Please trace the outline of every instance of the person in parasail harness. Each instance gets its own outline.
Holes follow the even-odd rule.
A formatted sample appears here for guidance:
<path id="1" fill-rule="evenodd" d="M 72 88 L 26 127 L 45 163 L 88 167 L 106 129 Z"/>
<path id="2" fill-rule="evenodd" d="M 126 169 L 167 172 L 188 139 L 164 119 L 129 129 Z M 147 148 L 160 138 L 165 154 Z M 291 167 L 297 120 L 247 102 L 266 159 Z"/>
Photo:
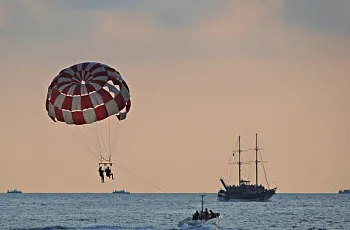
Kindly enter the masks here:
<path id="1" fill-rule="evenodd" d="M 101 178 L 101 182 L 104 183 L 104 169 L 103 171 L 102 167 L 99 167 L 98 171 Z"/>
<path id="2" fill-rule="evenodd" d="M 112 174 L 111 170 L 109 166 L 105 169 L 106 175 L 109 179 L 112 175 L 112 177 L 113 181 L 114 180 L 113 173 Z"/>

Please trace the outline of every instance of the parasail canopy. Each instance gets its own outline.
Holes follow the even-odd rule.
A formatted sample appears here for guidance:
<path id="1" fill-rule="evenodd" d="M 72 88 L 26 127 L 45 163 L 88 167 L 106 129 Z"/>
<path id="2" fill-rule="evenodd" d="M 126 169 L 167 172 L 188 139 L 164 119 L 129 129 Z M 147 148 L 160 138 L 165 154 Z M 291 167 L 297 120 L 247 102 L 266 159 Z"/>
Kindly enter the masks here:
<path id="1" fill-rule="evenodd" d="M 127 85 L 118 71 L 113 68 L 101 63 L 91 62 L 77 64 L 62 70 L 52 81 L 48 89 L 46 104 L 46 109 L 50 118 L 54 121 L 63 122 L 67 124 L 80 125 L 89 124 L 106 119 L 108 116 L 116 115 L 119 120 L 124 120 L 131 107 L 130 93 Z"/>

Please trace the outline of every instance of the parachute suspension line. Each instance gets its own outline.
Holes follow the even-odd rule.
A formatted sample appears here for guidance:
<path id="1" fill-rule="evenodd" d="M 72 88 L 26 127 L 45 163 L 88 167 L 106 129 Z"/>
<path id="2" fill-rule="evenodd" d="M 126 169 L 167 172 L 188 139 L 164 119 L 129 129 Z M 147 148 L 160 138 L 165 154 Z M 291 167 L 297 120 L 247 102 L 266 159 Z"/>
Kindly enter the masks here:
<path id="1" fill-rule="evenodd" d="M 74 135 L 78 137 L 78 138 L 82 143 L 82 144 L 86 146 L 91 153 L 100 161 L 106 158 L 101 152 L 104 151 L 103 145 L 101 143 L 101 138 L 98 131 L 97 127 L 96 126 L 98 125 L 93 125 L 96 123 L 91 123 L 93 124 L 88 124 L 83 127 L 84 126 L 76 126 L 74 127 L 77 131 L 77 133 L 72 130 L 71 131 Z M 94 148 L 90 147 L 93 146 Z"/>
<path id="2" fill-rule="evenodd" d="M 114 117 L 109 117 L 103 120 L 87 125 L 87 129 L 90 134 L 92 139 L 89 143 L 97 142 L 93 145 L 98 149 L 95 150 L 100 157 L 99 158 L 100 161 L 111 162 L 112 158 L 112 154 L 113 154 L 116 143 L 119 136 L 119 127 L 121 123 L 117 118 L 113 116 Z"/>
<path id="3" fill-rule="evenodd" d="M 111 151 L 112 153 L 116 151 L 117 143 L 119 139 L 122 125 L 120 121 L 117 119 L 115 120 L 113 125 L 118 126 L 120 127 L 113 130 L 115 130 L 114 134 L 112 130 L 112 136 Z M 112 122 L 113 124 L 113 121 Z"/>
<path id="4" fill-rule="evenodd" d="M 116 125 L 118 125 L 118 123 L 116 124 L 114 124 L 118 121 L 114 121 L 115 119 L 118 120 L 118 118 L 113 117 L 113 119 L 109 119 L 108 124 L 108 134 L 109 132 L 108 138 L 109 154 L 109 158 L 112 159 L 112 155 L 114 152 L 114 150 L 112 144 L 114 143 L 115 139 L 114 135 L 113 134 L 118 131 L 118 130 L 120 128 Z M 111 126 L 115 126 L 117 127 L 119 128 L 112 128 L 112 133 L 111 130 Z M 112 143 L 111 141 L 112 138 Z"/>
<path id="5" fill-rule="evenodd" d="M 108 154 L 108 150 L 104 139 L 106 139 L 103 137 L 103 133 L 101 134 L 102 129 L 101 131 L 98 127 L 97 130 L 97 131 L 100 138 L 98 139 L 101 141 L 102 145 L 104 148 L 106 155 L 105 153 L 106 157 Z M 103 120 L 102 123 L 104 122 Z"/>
<path id="6" fill-rule="evenodd" d="M 114 147 L 116 144 L 118 135 L 120 131 L 119 130 L 121 125 L 120 121 L 116 118 L 114 117 L 110 117 L 112 118 L 107 118 L 111 120 L 106 121 L 106 126 L 108 126 L 109 127 L 105 127 L 106 131 L 107 136 L 108 134 L 108 139 L 106 136 L 106 141 L 108 145 L 109 152 L 108 154 L 108 158 L 111 159 L 114 152 Z"/>
<path id="7" fill-rule="evenodd" d="M 101 135 L 99 127 L 96 126 L 99 125 L 97 121 L 96 123 L 93 123 L 94 128 L 95 126 L 96 133 L 98 137 L 99 145 L 103 147 L 100 147 L 104 150 L 102 151 L 105 151 L 105 155 L 107 155 L 107 149 L 103 139 L 103 135 Z M 101 124 L 103 122 L 102 120 Z"/>
<path id="8" fill-rule="evenodd" d="M 124 168 L 119 165 L 114 164 L 116 165 L 116 166 L 120 168 L 124 171 L 140 179 L 153 187 L 163 192 L 164 194 L 165 192 L 165 191 L 159 187 L 155 185 L 149 181 L 146 180 L 132 172 L 126 168 Z"/>
<path id="9" fill-rule="evenodd" d="M 98 159 L 100 158 L 94 153 L 94 152 L 88 144 L 84 143 L 80 137 L 75 133 L 71 130 L 69 129 L 72 134 L 73 132 L 73 136 L 74 134 L 80 142 L 87 148 L 92 155 Z M 78 127 L 77 129 L 80 131 Z M 87 143 L 89 143 L 88 141 Z"/>
<path id="10" fill-rule="evenodd" d="M 116 117 L 112 117 L 107 121 L 108 123 L 106 129 L 108 129 L 108 139 L 109 155 L 109 159 L 111 159 L 114 152 L 114 148 L 113 148 L 116 142 L 117 142 L 116 137 L 119 132 L 120 127 L 120 122 Z M 113 128 L 114 127 L 116 128 Z"/>
<path id="11" fill-rule="evenodd" d="M 97 137 L 96 139 L 95 135 L 92 125 L 91 127 L 87 126 L 88 133 L 90 134 L 91 140 L 90 138 L 90 143 L 94 143 L 95 149 L 93 150 L 97 153 L 98 151 L 98 155 L 100 155 L 101 149 L 101 148 L 98 142 L 96 143 L 95 144 Z"/>
<path id="12" fill-rule="evenodd" d="M 77 134 L 72 131 L 70 131 L 74 133 L 73 134 L 77 136 L 80 141 L 82 142 L 83 146 L 84 144 L 92 154 L 97 157 L 96 154 L 95 154 L 93 149 L 90 144 L 91 144 L 87 138 L 85 137 L 82 131 L 79 127 L 75 127 L 78 131 L 79 135 L 77 135 Z M 85 140 L 85 144 L 84 141 L 81 141 L 81 140 Z M 80 136 L 82 138 L 82 139 L 81 138 L 80 140 Z"/>
<path id="13" fill-rule="evenodd" d="M 112 153 L 111 148 L 110 135 L 111 137 L 110 127 L 111 129 L 110 125 L 111 127 L 111 122 L 109 120 L 111 119 L 108 119 L 107 124 L 108 122 L 108 140 L 109 154 L 109 158 L 111 161 L 111 155 Z"/>
<path id="14" fill-rule="evenodd" d="M 104 141 L 104 144 L 106 148 L 106 157 L 109 162 L 111 162 L 111 151 L 109 142 L 110 138 L 109 129 L 109 118 L 108 118 L 102 121 L 104 122 L 103 127 L 105 129 L 100 131 L 105 134 L 105 137 L 103 141 Z"/>
<path id="15" fill-rule="evenodd" d="M 97 123 L 92 123 L 90 127 L 89 128 L 93 138 L 93 139 L 91 140 L 96 142 L 96 146 L 98 146 L 98 149 L 96 150 L 98 153 L 100 157 L 100 159 L 99 157 L 100 162 L 107 161 L 104 152 L 106 151 L 101 141 L 101 138 L 99 134 L 98 125 Z"/>
<path id="16" fill-rule="evenodd" d="M 97 141 L 97 145 L 99 149 L 96 151 L 98 151 L 100 156 L 101 156 L 101 151 L 103 150 L 100 144 L 99 138 L 97 134 L 95 126 L 92 124 L 88 125 L 87 124 L 87 129 L 88 129 L 91 135 L 92 139 L 92 141 L 96 141 L 95 140 Z"/>
<path id="17" fill-rule="evenodd" d="M 100 160 L 101 162 L 103 158 L 104 162 L 106 159 L 105 154 L 102 153 L 107 151 L 105 145 L 103 143 L 103 136 L 101 137 L 100 133 L 99 128 L 98 126 L 102 124 L 98 124 L 99 122 L 96 122 L 97 123 L 92 123 L 90 128 L 91 128 L 90 132 L 91 130 L 92 135 L 94 135 L 96 140 L 97 140 L 97 144 L 99 148 L 99 154 L 101 158 Z M 101 121 L 100 122 L 101 123 L 104 121 Z"/>

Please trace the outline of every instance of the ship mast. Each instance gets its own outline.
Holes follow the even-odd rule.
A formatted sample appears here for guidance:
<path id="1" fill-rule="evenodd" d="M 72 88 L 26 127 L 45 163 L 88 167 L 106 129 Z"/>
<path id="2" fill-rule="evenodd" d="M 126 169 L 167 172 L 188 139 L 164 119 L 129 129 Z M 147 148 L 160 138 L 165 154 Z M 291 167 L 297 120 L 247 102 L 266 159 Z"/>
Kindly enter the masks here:
<path id="1" fill-rule="evenodd" d="M 256 154 L 256 161 L 255 159 L 256 167 L 256 186 L 258 186 L 258 146 L 257 137 L 257 133 L 256 135 L 256 146 L 255 150 Z"/>
<path id="2" fill-rule="evenodd" d="M 238 179 L 239 181 L 238 186 L 242 185 L 241 184 L 242 179 L 241 174 L 241 170 L 242 172 L 241 165 L 243 164 L 250 163 L 252 163 L 248 161 L 246 162 L 242 162 L 241 159 L 241 153 L 244 152 L 249 151 L 247 150 L 242 150 L 241 147 L 240 139 L 241 141 L 241 136 L 239 136 L 238 139 L 238 150 L 234 150 L 233 152 L 233 156 L 235 156 L 235 153 L 238 152 L 238 162 L 235 161 L 231 163 L 230 161 L 229 164 L 238 164 Z M 253 149 L 248 149 L 251 150 Z M 253 162 L 255 162 L 254 160 Z M 224 186 L 225 188 L 225 185 Z"/>
<path id="3" fill-rule="evenodd" d="M 238 142 L 239 146 L 238 152 L 239 154 L 239 159 L 238 163 L 239 169 L 239 181 L 238 185 L 240 186 L 241 180 L 241 162 L 242 164 L 241 159 L 241 154 L 240 139 L 240 135 L 239 138 L 239 144 Z"/>
<path id="4" fill-rule="evenodd" d="M 204 201 L 203 200 L 204 194 L 201 194 L 202 197 L 201 202 L 201 213 L 203 213 L 203 205 Z"/>
<path id="5" fill-rule="evenodd" d="M 262 163 L 267 161 L 260 160 L 262 161 L 259 161 L 258 158 L 258 152 L 259 150 L 263 150 L 263 148 L 258 148 L 258 135 L 256 132 L 256 145 L 254 149 L 249 149 L 251 150 L 255 150 L 255 154 L 256 158 L 254 162 L 256 167 L 256 186 L 258 186 L 258 163 L 260 162 Z M 265 177 L 266 177 L 266 173 L 264 168 Z M 268 183 L 267 180 L 266 178 L 266 182 Z"/>

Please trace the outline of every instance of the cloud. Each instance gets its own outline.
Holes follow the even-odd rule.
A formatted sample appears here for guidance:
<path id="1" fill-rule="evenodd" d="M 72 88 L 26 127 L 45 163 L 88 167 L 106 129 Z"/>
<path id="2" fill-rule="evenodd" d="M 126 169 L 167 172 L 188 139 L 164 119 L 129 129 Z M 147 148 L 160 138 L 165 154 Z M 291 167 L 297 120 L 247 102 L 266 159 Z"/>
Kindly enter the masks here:
<path id="1" fill-rule="evenodd" d="M 70 40 L 77 34 L 81 34 L 89 28 L 89 24 L 91 24 L 91 14 L 87 12 L 78 16 L 73 12 L 60 12 L 51 9 L 45 1 L 8 1 L 4 4 L 6 5 L 8 19 L 11 23 L 11 27 L 6 28 L 3 34 L 3 38 L 20 43 L 26 42 L 26 43 L 30 42 L 34 45 L 40 43 L 49 41 L 53 42 L 57 40 L 63 41 L 62 39 Z"/>
<path id="2" fill-rule="evenodd" d="M 1 29 L 6 28 L 8 25 L 9 24 L 8 17 L 5 7 L 0 4 L 0 31 L 1 33 Z"/>
<path id="3" fill-rule="evenodd" d="M 149 16 L 156 25 L 167 27 L 185 27 L 197 25 L 202 20 L 206 18 L 214 18 L 219 16 L 221 10 L 231 3 L 229 0 L 223 0 L 214 2 L 209 0 L 197 0 L 189 1 L 183 0 L 173 1 L 151 0 L 146 2 L 137 0 L 123 1 L 104 1 L 103 3 L 90 0 L 86 0 L 83 5 L 78 1 L 48 1 L 46 2 L 51 9 L 55 10 L 64 11 L 87 12 L 113 12 L 117 14 L 144 14 Z"/>
<path id="4" fill-rule="evenodd" d="M 64 0 L 59 1 L 51 0 L 46 0 L 45 2 L 52 10 L 75 11 L 109 11 L 113 10 L 124 11 L 141 9 L 149 5 L 152 5 L 152 0 L 148 1 L 147 3 L 143 1 L 137 0 L 121 1 L 109 0 L 105 0 L 103 3 L 93 0 L 76 1 Z"/>
<path id="5" fill-rule="evenodd" d="M 285 3 L 283 15 L 285 20 L 289 25 L 302 27 L 319 33 L 331 33 L 337 35 L 345 36 L 350 37 L 350 28 L 349 24 L 350 20 L 350 1 L 346 0 L 335 0 L 331 1 L 325 0 L 311 0 L 307 1 L 299 0 L 286 0 Z"/>
<path id="6" fill-rule="evenodd" d="M 225 8 L 215 11 L 217 16 L 204 18 L 197 22 L 196 26 L 170 27 L 161 26 L 153 21 L 152 15 L 139 13 L 128 13 L 100 12 L 96 14 L 96 20 L 94 26 L 97 32 L 92 34 L 93 38 L 98 42 L 112 42 L 119 50 L 123 50 L 133 56 L 141 57 L 145 59 L 157 57 L 163 60 L 171 58 L 177 59 L 192 58 L 200 58 L 204 56 L 216 58 L 220 56 L 231 57 L 235 56 L 257 58 L 291 58 L 308 59 L 320 56 L 334 58 L 338 56 L 350 58 L 349 45 L 350 39 L 332 34 L 324 34 L 314 33 L 305 28 L 295 27 L 285 23 L 282 16 L 285 5 L 280 1 L 269 0 L 271 1 L 250 1 L 230 2 Z"/>
<path id="7" fill-rule="evenodd" d="M 349 58 L 349 39 L 335 34 L 320 34 L 301 26 L 294 26 L 284 20 L 285 9 L 290 3 L 282 1 L 270 0 L 258 1 L 219 1 L 218 5 L 210 1 L 181 1 L 172 3 L 161 1 L 151 1 L 146 4 L 142 1 L 131 1 L 126 3 L 118 1 L 107 1 L 103 4 L 97 4 L 93 1 L 88 1 L 81 5 L 79 1 L 51 1 L 21 2 L 7 3 L 11 9 L 10 13 L 12 25 L 6 32 L 4 36 L 9 41 L 17 41 L 17 47 L 23 46 L 24 39 L 32 44 L 31 48 L 60 46 L 62 50 L 76 49 L 81 56 L 88 53 L 87 45 L 89 50 L 99 47 L 94 56 L 123 56 L 125 60 L 142 61 L 162 60 L 167 61 L 176 59 L 185 60 L 196 58 L 242 57 L 259 58 L 296 58 L 307 59 L 319 56 L 334 58 L 338 56 Z M 15 17 L 16 13 L 15 9 L 21 9 L 20 17 Z M 14 49 L 10 47 L 3 47 L 4 51 Z"/>

